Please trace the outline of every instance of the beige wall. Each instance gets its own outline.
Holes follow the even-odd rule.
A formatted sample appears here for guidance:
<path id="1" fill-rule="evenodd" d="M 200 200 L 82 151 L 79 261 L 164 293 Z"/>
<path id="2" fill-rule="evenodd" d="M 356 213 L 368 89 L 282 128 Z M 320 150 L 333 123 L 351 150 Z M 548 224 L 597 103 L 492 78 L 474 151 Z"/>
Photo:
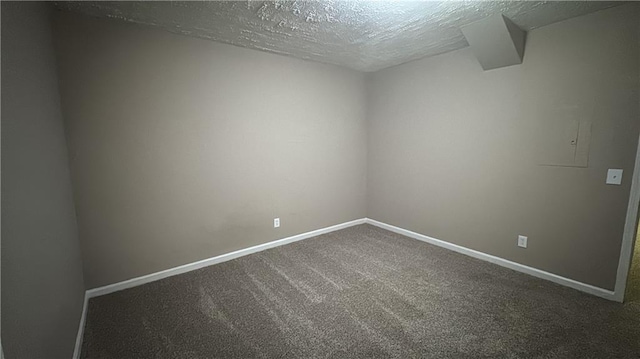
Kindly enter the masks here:
<path id="1" fill-rule="evenodd" d="M 93 288 L 296 234 L 364 217 L 366 208 L 366 148 L 364 75 L 357 72 L 178 35 L 146 27 L 67 14 L 57 18 L 56 33 L 62 97 L 71 156 L 71 164 L 87 287 Z M 274 217 L 281 218 L 281 228 L 273 229 Z"/>
<path id="2" fill-rule="evenodd" d="M 603 288 L 613 289 L 638 132 L 639 96 L 637 5 L 627 5 L 533 30 L 528 36 L 523 65 L 483 72 L 469 48 L 366 75 L 333 67 L 171 34 L 156 29 L 68 14 L 58 15 L 56 30 L 60 75 L 87 286 L 93 288 L 326 226 L 366 216 Z M 539 166 L 539 153 L 545 142 L 544 123 L 571 118 L 593 122 L 588 168 Z M 607 168 L 625 169 L 623 186 L 604 185 Z M 529 235 L 529 249 L 516 248 L 517 234 Z M 274 216 L 282 219 L 281 229 L 271 228 Z"/>
<path id="3" fill-rule="evenodd" d="M 82 268 L 70 179 L 67 150 L 61 114 L 51 29 L 49 4 L 2 2 L 2 54 L 1 58 L 2 94 L 1 124 L 2 128 L 2 256 L 1 260 L 2 288 L 2 346 L 7 358 L 70 358 L 73 352 L 84 296 Z"/>
<path id="4" fill-rule="evenodd" d="M 483 72 L 469 48 L 399 66 L 373 74 L 369 82 L 368 195 L 368 217 L 590 284 L 608 289 L 614 286 L 640 122 L 639 102 L 639 59 L 638 6 L 627 5 L 533 30 L 528 35 L 523 65 Z M 549 119 L 563 120 L 567 118 L 593 121 L 588 168 L 538 166 L 538 153 L 544 140 L 541 129 Z M 622 168 L 625 172 L 622 186 L 605 186 L 607 168 Z M 517 234 L 530 236 L 528 250 L 516 247 Z"/>

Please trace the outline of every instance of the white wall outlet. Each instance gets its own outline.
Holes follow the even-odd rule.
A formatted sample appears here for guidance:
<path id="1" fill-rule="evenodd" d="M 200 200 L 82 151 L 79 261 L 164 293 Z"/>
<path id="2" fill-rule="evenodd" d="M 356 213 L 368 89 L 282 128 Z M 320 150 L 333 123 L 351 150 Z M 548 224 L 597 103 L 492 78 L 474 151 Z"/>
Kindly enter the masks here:
<path id="1" fill-rule="evenodd" d="M 276 228 L 280 227 L 280 220 L 279 218 L 275 218 L 273 222 L 274 228 Z"/>
<path id="2" fill-rule="evenodd" d="M 623 170 L 621 169 L 609 169 L 607 173 L 607 175 L 606 184 L 619 185 L 621 185 Z"/>
<path id="3" fill-rule="evenodd" d="M 528 238 L 529 237 L 520 235 L 518 237 L 518 246 L 523 248 L 527 248 L 527 244 Z"/>

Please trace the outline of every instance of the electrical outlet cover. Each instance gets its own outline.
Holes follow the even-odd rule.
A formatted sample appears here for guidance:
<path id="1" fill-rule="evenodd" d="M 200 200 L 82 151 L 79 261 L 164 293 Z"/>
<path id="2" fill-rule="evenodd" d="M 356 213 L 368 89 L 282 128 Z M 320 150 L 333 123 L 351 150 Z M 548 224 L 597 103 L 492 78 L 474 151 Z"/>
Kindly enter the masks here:
<path id="1" fill-rule="evenodd" d="M 527 245 L 528 237 L 520 235 L 518 237 L 518 246 L 523 248 L 527 248 Z"/>

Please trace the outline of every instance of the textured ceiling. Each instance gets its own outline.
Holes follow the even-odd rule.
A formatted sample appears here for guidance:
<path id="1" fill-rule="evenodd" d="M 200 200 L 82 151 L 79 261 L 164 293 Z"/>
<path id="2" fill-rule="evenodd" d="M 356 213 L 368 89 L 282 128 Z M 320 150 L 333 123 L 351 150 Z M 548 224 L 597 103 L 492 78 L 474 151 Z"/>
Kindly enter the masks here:
<path id="1" fill-rule="evenodd" d="M 421 58 L 462 48 L 468 45 L 459 26 L 502 12 L 525 31 L 619 4 L 615 2 L 571 1 L 565 2 L 537 1 L 352 1 L 322 1 L 268 1 L 122 2 L 56 2 L 59 9 L 160 27 L 169 31 L 249 48 L 267 51 L 346 67 L 362 71 L 373 71 Z"/>

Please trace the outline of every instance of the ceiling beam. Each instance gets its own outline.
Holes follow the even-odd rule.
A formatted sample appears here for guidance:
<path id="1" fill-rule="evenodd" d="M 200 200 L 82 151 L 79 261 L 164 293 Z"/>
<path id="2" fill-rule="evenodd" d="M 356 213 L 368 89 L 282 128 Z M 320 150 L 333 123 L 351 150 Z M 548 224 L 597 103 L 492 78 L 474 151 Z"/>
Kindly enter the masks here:
<path id="1" fill-rule="evenodd" d="M 489 70 L 523 63 L 526 33 L 502 14 L 497 14 L 461 27 L 462 32 L 483 69 Z"/>

